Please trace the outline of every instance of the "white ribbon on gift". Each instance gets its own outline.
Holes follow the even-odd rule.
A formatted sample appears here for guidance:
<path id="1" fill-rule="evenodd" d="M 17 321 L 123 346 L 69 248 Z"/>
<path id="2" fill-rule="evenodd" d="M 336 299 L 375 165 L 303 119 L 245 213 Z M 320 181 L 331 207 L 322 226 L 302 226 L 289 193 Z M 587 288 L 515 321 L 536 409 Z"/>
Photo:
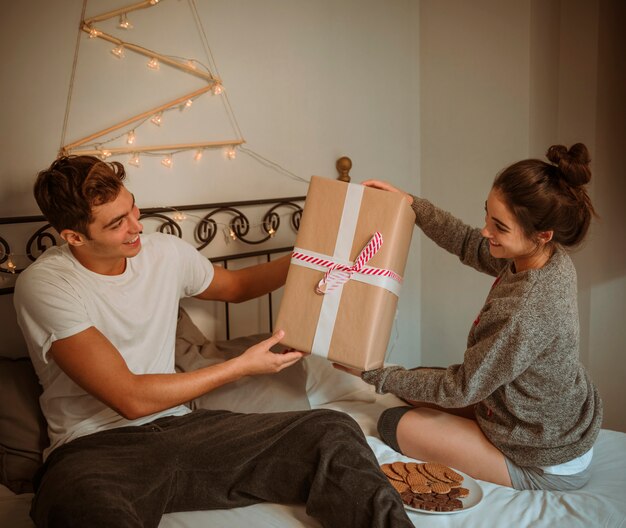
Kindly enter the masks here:
<path id="1" fill-rule="evenodd" d="M 330 260 L 334 263 L 352 266 L 353 262 L 349 259 L 356 230 L 364 187 L 358 184 L 348 184 L 347 190 L 334 251 L 332 256 L 325 255 L 300 248 L 294 248 L 294 253 L 312 257 L 313 260 Z M 344 283 L 335 285 L 332 294 L 324 295 L 311 351 L 315 355 L 327 357 L 340 303 Z M 393 277 L 369 274 L 353 273 L 349 279 L 355 280 L 386 289 L 397 296 L 399 296 L 401 285 L 401 278 L 397 276 Z M 328 268 L 312 262 L 293 257 L 290 263 L 326 272 Z M 375 269 L 365 265 L 364 268 Z"/>

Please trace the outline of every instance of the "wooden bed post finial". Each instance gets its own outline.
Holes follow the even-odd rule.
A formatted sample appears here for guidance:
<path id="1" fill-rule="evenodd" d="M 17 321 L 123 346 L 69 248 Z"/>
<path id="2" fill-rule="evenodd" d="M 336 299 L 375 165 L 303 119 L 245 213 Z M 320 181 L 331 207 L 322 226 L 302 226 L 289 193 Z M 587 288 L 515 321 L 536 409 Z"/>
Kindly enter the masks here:
<path id="1" fill-rule="evenodd" d="M 349 157 L 343 156 L 337 160 L 336 165 L 337 170 L 339 174 L 337 179 L 341 181 L 347 182 L 349 183 L 351 179 L 349 173 L 352 167 L 352 162 Z"/>

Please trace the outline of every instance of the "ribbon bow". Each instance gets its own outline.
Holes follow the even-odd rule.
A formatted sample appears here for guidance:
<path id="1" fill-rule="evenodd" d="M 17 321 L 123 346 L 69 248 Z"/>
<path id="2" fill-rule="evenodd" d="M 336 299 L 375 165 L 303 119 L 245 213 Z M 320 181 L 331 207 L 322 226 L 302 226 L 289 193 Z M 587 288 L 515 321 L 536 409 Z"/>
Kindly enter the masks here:
<path id="1" fill-rule="evenodd" d="M 332 291 L 349 280 L 354 273 L 359 273 L 367 263 L 378 251 L 383 243 L 383 238 L 381 232 L 376 232 L 360 253 L 352 266 L 347 266 L 343 264 L 335 263 L 331 265 L 315 288 L 316 293 L 323 295 Z"/>

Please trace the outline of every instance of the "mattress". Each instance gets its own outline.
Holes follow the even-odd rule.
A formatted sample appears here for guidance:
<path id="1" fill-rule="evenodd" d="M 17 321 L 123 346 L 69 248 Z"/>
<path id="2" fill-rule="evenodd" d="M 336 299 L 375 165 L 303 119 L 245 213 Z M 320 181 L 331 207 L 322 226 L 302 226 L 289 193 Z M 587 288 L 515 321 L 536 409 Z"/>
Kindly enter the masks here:
<path id="1" fill-rule="evenodd" d="M 545 528 L 565 527 L 570 528 L 618 528 L 626 526 L 626 433 L 602 429 L 594 449 L 591 480 L 583 489 L 572 492 L 518 491 L 478 480 L 483 497 L 472 509 L 448 514 L 434 514 L 410 511 L 409 516 L 416 526 L 478 528 L 506 526 Z M 200 512 L 182 512 L 164 515 L 159 528 L 193 528 L 226 526 L 230 528 L 267 527 L 320 527 L 319 523 L 307 515 L 303 505 L 260 504 L 241 508 Z M 375 396 L 375 401 L 334 401 L 315 407 L 338 410 L 350 414 L 361 426 L 380 464 L 398 460 L 411 461 L 392 450 L 376 436 L 376 421 L 382 409 L 402 404 L 400 400 L 391 395 Z M 0 528 L 33 528 L 28 514 L 32 494 L 17 495 L 0 485 Z"/>

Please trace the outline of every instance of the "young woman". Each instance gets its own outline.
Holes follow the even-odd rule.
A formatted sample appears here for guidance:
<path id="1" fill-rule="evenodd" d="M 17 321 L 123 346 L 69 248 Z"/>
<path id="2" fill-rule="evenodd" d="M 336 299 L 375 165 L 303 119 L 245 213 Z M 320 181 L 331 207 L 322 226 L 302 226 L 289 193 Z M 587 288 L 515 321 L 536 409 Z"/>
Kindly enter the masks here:
<path id="1" fill-rule="evenodd" d="M 595 212 L 584 187 L 591 178 L 588 149 L 580 142 L 571 147 L 551 146 L 546 155 L 550 163 L 534 159 L 523 160 L 503 170 L 496 178 L 485 203 L 485 227 L 473 229 L 427 201 L 408 194 L 384 182 L 369 180 L 363 185 L 403 193 L 416 214 L 416 223 L 429 238 L 474 269 L 497 277 L 478 316 L 471 327 L 463 362 L 443 369 L 389 367 L 360 373 L 380 393 L 394 393 L 411 405 L 389 409 L 381 415 L 378 426 L 382 439 L 397 451 L 413 458 L 443 462 L 477 478 L 520 489 L 568 490 L 580 488 L 588 481 L 592 447 L 601 427 L 603 402 L 578 357 L 579 341 L 576 271 L 566 250 L 582 243 Z"/>

